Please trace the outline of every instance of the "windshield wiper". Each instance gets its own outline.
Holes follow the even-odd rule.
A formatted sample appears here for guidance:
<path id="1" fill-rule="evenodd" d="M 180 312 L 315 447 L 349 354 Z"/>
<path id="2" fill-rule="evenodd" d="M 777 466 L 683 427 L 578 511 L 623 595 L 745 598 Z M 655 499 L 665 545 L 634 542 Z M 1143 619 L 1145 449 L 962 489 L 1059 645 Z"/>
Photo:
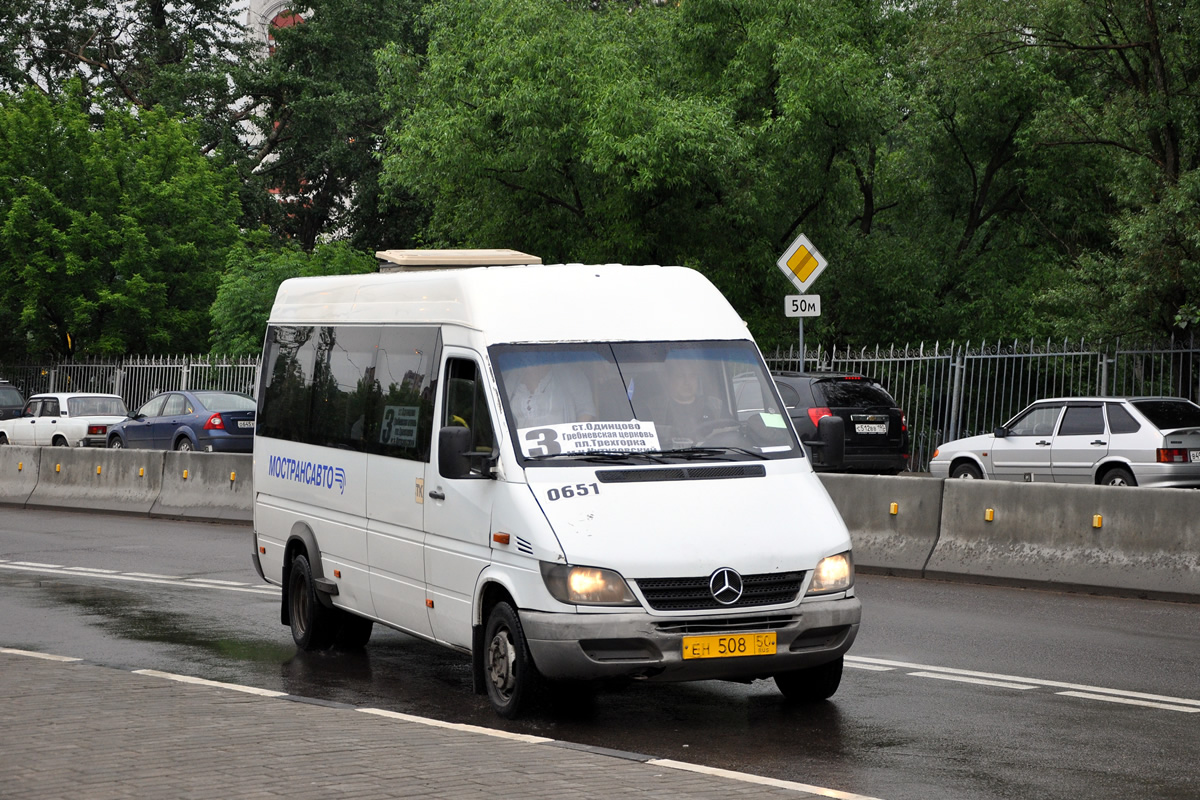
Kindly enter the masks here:
<path id="1" fill-rule="evenodd" d="M 736 453 L 751 456 L 761 460 L 768 460 L 766 456 L 747 448 L 728 446 L 713 446 L 709 447 L 700 447 L 684 448 L 661 451 L 661 455 L 682 458 L 689 460 L 698 460 L 706 458 L 715 458 L 731 453 Z"/>

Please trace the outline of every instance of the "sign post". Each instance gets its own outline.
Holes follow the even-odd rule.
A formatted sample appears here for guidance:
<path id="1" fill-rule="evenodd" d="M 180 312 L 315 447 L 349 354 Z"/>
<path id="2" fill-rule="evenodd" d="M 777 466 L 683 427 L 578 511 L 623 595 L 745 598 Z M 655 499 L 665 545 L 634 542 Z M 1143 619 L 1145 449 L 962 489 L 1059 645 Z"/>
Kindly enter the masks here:
<path id="1" fill-rule="evenodd" d="M 801 372 L 804 368 L 804 343 L 803 318 L 820 316 L 820 297 L 816 295 L 804 295 L 806 291 L 827 266 L 827 261 L 802 232 L 777 260 L 777 265 L 802 295 L 790 295 L 785 298 L 785 314 L 789 317 L 797 317 L 799 321 L 799 343 Z"/>

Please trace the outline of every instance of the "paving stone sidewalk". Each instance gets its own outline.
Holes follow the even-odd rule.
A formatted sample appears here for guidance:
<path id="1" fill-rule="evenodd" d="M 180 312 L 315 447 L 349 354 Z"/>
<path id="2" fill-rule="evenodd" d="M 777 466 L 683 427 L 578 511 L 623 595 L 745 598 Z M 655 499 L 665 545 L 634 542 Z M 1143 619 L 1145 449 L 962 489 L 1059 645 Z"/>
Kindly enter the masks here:
<path id="1" fill-rule="evenodd" d="M 501 738 L 467 726 L 444 727 L 398 716 L 383 716 L 344 706 L 253 694 L 220 685 L 184 683 L 161 676 L 0 650 L 0 797 L 27 800 L 76 800 L 276 798 L 326 800 L 333 798 L 517 798 L 533 800 L 579 797 L 711 799 L 849 797 L 825 791 L 815 794 L 802 785 L 698 773 L 680 765 L 590 750 L 534 737 Z"/>

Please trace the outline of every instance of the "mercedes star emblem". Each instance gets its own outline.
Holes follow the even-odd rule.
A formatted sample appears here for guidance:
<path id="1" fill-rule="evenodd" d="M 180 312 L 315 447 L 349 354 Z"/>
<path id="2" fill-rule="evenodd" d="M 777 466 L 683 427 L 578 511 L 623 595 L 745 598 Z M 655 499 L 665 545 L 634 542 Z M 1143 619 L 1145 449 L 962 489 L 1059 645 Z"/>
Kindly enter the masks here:
<path id="1" fill-rule="evenodd" d="M 709 585 L 713 598 L 719 603 L 726 606 L 735 604 L 741 598 L 743 591 L 743 581 L 739 573 L 731 568 L 720 568 L 711 575 Z"/>

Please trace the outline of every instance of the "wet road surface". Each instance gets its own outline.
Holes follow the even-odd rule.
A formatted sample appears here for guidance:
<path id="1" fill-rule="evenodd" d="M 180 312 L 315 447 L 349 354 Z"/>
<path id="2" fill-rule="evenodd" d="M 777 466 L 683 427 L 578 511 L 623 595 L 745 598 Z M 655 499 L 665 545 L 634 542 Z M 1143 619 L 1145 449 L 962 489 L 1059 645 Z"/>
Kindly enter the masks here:
<path id="1" fill-rule="evenodd" d="M 1200 650 L 1200 607 L 1178 604 L 867 576 L 857 584 L 864 603 L 864 625 L 834 701 L 811 708 L 786 705 L 772 683 L 626 684 L 604 688 L 512 723 L 497 718 L 484 698 L 472 694 L 467 657 L 378 626 L 365 653 L 298 653 L 279 618 L 278 591 L 261 583 L 250 567 L 248 527 L 6 509 L 0 515 L 0 645 L 75 656 L 100 664 L 182 674 L 699 763 L 896 800 L 924 798 L 1189 798 L 1200 797 L 1200 680 L 1194 665 Z"/>

